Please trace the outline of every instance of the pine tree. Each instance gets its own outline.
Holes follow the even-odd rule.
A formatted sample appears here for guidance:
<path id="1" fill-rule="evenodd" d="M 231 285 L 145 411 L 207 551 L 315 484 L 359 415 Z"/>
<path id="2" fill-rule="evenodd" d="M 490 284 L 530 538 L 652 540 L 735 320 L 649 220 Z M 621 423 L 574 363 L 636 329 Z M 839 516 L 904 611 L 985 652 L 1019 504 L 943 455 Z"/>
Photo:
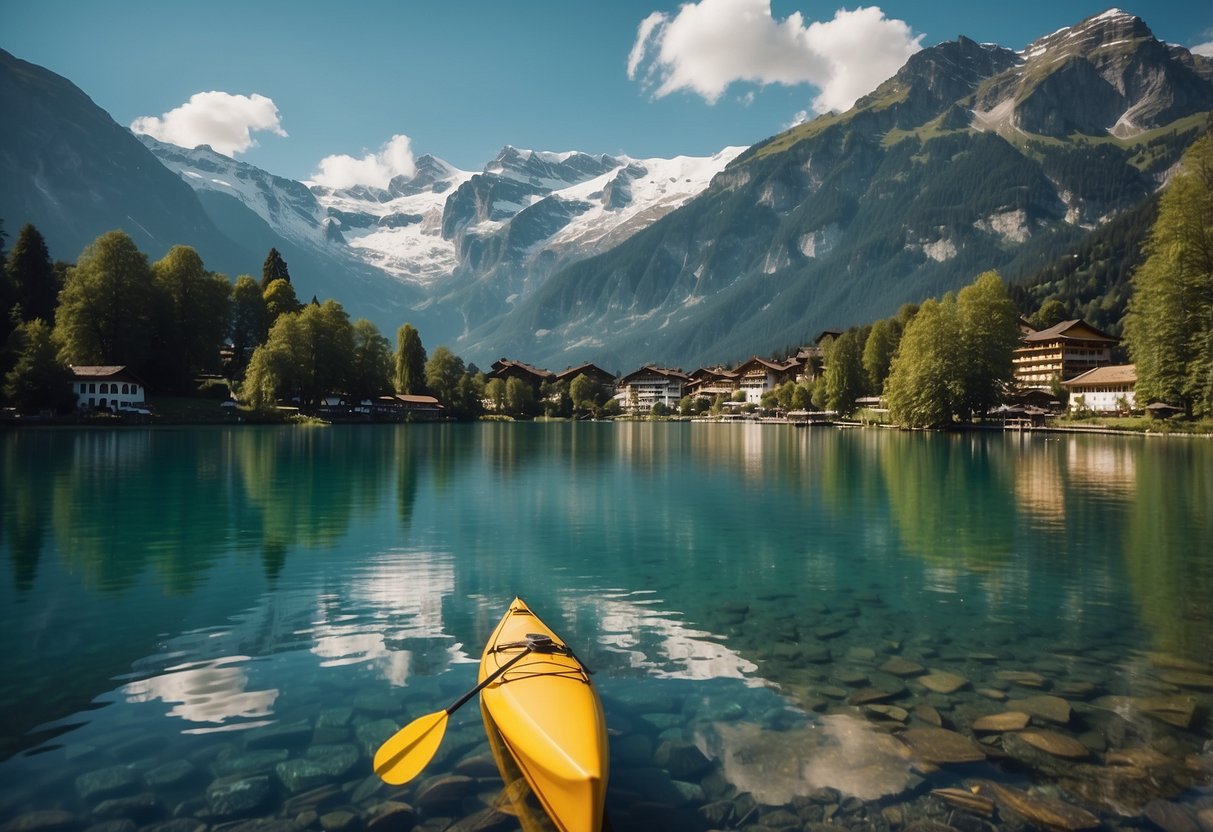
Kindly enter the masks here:
<path id="1" fill-rule="evenodd" d="M 397 350 L 395 355 L 393 380 L 395 389 L 398 393 L 416 395 L 426 393 L 426 371 L 427 357 L 418 332 L 411 324 L 405 323 L 397 331 Z"/>
<path id="2" fill-rule="evenodd" d="M 260 285 L 263 292 L 268 288 L 273 281 L 281 279 L 289 283 L 291 282 L 287 264 L 276 248 L 271 248 L 268 253 L 263 264 L 262 280 Z"/>
<path id="3" fill-rule="evenodd" d="M 53 323 L 60 286 L 42 234 L 31 224 L 26 224 L 21 230 L 8 258 L 8 272 L 16 290 L 16 301 L 20 304 L 22 319 L 26 321 L 38 319 Z"/>

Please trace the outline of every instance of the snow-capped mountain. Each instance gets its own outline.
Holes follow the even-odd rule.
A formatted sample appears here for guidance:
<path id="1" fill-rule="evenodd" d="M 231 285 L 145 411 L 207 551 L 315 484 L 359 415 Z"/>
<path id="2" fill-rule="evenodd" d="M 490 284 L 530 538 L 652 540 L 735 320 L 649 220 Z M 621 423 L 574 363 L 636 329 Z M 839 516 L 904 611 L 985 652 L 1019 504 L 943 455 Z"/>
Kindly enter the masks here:
<path id="1" fill-rule="evenodd" d="M 273 175 L 261 169 L 216 152 L 205 144 L 189 150 L 163 142 L 146 135 L 135 135 L 168 168 L 176 173 L 197 192 L 208 192 L 233 197 L 258 215 L 281 236 L 297 244 L 313 248 L 329 249 L 335 237 L 325 210 L 306 186 L 298 182 Z"/>
<path id="2" fill-rule="evenodd" d="M 337 229 L 356 256 L 401 279 L 427 284 L 449 276 L 459 264 L 455 244 L 444 238 L 442 232 L 444 207 L 450 194 L 473 176 L 431 155 L 416 158 L 414 176 L 396 176 L 386 189 L 364 186 L 345 189 L 335 189 L 308 182 L 311 192 L 322 207 L 329 222 Z"/>

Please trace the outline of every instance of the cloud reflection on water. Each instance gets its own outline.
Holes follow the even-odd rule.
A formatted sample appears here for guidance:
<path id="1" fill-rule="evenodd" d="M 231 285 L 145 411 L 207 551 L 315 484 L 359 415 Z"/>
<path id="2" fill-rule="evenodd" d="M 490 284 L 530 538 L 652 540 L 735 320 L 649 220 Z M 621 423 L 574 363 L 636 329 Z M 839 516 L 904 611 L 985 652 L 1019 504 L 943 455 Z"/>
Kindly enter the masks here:
<path id="1" fill-rule="evenodd" d="M 163 674 L 129 683 L 120 689 L 128 702 L 141 703 L 159 700 L 173 705 L 167 715 L 191 722 L 220 724 L 237 719 L 253 719 L 270 716 L 279 693 L 277 689 L 247 690 L 249 679 L 244 663 L 251 660 L 245 656 L 230 656 L 192 665 L 182 665 L 167 669 Z M 254 727 L 243 723 L 240 727 Z"/>

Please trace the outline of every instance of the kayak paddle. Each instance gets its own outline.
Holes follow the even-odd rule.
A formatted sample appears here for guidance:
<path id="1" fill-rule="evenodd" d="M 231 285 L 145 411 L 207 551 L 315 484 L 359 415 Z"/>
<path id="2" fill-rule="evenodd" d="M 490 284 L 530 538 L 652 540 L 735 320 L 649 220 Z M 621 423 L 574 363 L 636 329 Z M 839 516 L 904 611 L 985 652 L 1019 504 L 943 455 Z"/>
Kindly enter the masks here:
<path id="1" fill-rule="evenodd" d="M 425 715 L 414 720 L 382 744 L 374 756 L 373 766 L 375 773 L 389 785 L 401 785 L 413 779 L 430 761 L 436 753 L 444 736 L 449 717 L 479 692 L 499 677 L 512 666 L 536 648 L 528 642 L 524 649 L 444 710 Z"/>

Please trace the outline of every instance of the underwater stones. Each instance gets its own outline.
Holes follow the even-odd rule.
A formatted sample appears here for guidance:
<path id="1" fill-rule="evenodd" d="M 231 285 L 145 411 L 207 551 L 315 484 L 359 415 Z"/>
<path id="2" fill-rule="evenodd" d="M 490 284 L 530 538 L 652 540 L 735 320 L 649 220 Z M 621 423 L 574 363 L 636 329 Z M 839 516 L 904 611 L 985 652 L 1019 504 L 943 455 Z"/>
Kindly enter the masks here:
<path id="1" fill-rule="evenodd" d="M 1083 743 L 1076 739 L 1058 732 L 1045 729 L 1028 729 L 1019 732 L 1017 736 L 1023 741 L 1040 750 L 1053 755 L 1073 759 L 1081 759 L 1089 756 L 1089 750 Z"/>
<path id="2" fill-rule="evenodd" d="M 801 645 L 800 650 L 800 656 L 803 661 L 810 664 L 825 664 L 832 661 L 832 651 L 828 645 L 818 642 L 809 642 Z"/>
<path id="3" fill-rule="evenodd" d="M 712 761 L 694 744 L 683 741 L 665 741 L 658 747 L 653 757 L 654 763 L 669 772 L 670 776 L 676 780 L 687 780 L 703 773 L 711 767 Z"/>
<path id="4" fill-rule="evenodd" d="M 942 727 L 943 723 L 942 717 L 937 709 L 929 704 L 925 703 L 919 703 L 912 709 L 911 714 L 914 718 L 930 726 L 937 727 Z"/>
<path id="5" fill-rule="evenodd" d="M 144 778 L 148 785 L 154 788 L 169 788 L 179 785 L 194 776 L 197 772 L 197 768 L 190 762 L 184 759 L 178 759 L 162 765 L 152 768 L 145 772 Z"/>
<path id="6" fill-rule="evenodd" d="M 999 702 L 1004 701 L 1008 698 L 1007 694 L 1003 691 L 987 687 L 986 687 L 976 689 L 976 693 L 988 699 Z"/>
<path id="7" fill-rule="evenodd" d="M 888 690 L 880 688 L 871 687 L 856 691 L 850 695 L 847 699 L 848 704 L 860 706 L 875 703 L 885 702 L 889 700 L 897 697 L 904 693 L 904 689 L 900 690 Z"/>
<path id="8" fill-rule="evenodd" d="M 1105 763 L 1110 766 L 1123 766 L 1144 769 L 1167 765 L 1173 762 L 1171 758 L 1154 749 L 1144 747 L 1118 749 L 1108 752 L 1105 757 Z"/>
<path id="9" fill-rule="evenodd" d="M 1018 699 L 1007 700 L 1006 707 L 1010 710 L 1020 711 L 1029 714 L 1029 716 L 1058 724 L 1065 725 L 1070 722 L 1071 714 L 1071 707 L 1068 701 L 1059 697 L 1050 695 L 1039 695 Z"/>
<path id="10" fill-rule="evenodd" d="M 917 757 L 929 763 L 940 764 L 953 764 L 984 761 L 987 755 L 980 746 L 964 735 L 941 728 L 910 728 L 898 735 Z"/>
<path id="11" fill-rule="evenodd" d="M 1135 712 L 1142 713 L 1179 728 L 1186 730 L 1190 727 L 1196 712 L 1196 699 L 1189 695 L 1148 697 L 1114 696 L 1101 697 L 1092 703 L 1097 707 L 1112 711 L 1122 716 L 1127 716 Z"/>
<path id="12" fill-rule="evenodd" d="M 974 720 L 971 726 L 974 732 L 996 732 L 1017 731 L 1023 729 L 1029 724 L 1030 718 L 1028 714 L 1017 711 L 1008 711 L 1000 713 L 987 715 Z"/>
<path id="13" fill-rule="evenodd" d="M 1213 674 L 1184 670 L 1167 670 L 1156 671 L 1158 678 L 1167 683 L 1181 687 L 1205 690 L 1213 690 Z"/>
<path id="14" fill-rule="evenodd" d="M 354 813 L 347 810 L 338 810 L 319 816 L 318 821 L 324 832 L 352 832 L 360 826 L 360 818 Z"/>
<path id="15" fill-rule="evenodd" d="M 1158 799 L 1152 800 L 1145 806 L 1142 815 L 1164 832 L 1201 832 L 1200 826 L 1195 818 L 1184 808 L 1174 803 Z"/>
<path id="16" fill-rule="evenodd" d="M 925 672 L 926 668 L 918 663 L 896 656 L 889 659 L 879 666 L 879 670 L 894 676 L 905 678 L 919 675 Z"/>
<path id="17" fill-rule="evenodd" d="M 1011 787 L 990 782 L 983 785 L 992 794 L 1001 808 L 1018 816 L 1032 823 L 1066 832 L 1096 828 L 1100 825 L 1099 819 L 1087 811 L 1054 797 L 1032 794 Z"/>
<path id="18" fill-rule="evenodd" d="M 358 725 L 354 732 L 359 747 L 365 752 L 366 756 L 373 758 L 376 751 L 380 745 L 396 733 L 399 727 L 395 721 L 387 718 L 376 720 Z"/>
<path id="19" fill-rule="evenodd" d="M 1039 689 L 1047 688 L 1049 680 L 1039 673 L 1031 671 L 1001 670 L 995 672 L 995 677 L 1002 681 L 1021 686 Z"/>
<path id="20" fill-rule="evenodd" d="M 873 648 L 856 646 L 849 649 L 846 654 L 846 658 L 850 661 L 862 663 L 871 663 L 875 661 L 877 654 Z"/>
<path id="21" fill-rule="evenodd" d="M 876 704 L 863 705 L 864 712 L 879 718 L 887 719 L 899 723 L 903 723 L 907 721 L 909 717 L 909 713 L 906 709 L 896 706 Z"/>
<path id="22" fill-rule="evenodd" d="M 75 787 L 78 795 L 86 802 L 93 802 L 128 795 L 138 790 L 141 784 L 141 777 L 128 765 L 115 765 L 85 773 L 76 778 Z"/>
<path id="23" fill-rule="evenodd" d="M 400 700 L 395 696 L 386 693 L 365 692 L 355 695 L 351 704 L 355 710 L 373 716 L 391 716 L 400 713 L 402 709 Z"/>
<path id="24" fill-rule="evenodd" d="M 1172 654 L 1160 652 L 1146 653 L 1146 660 L 1154 667 L 1159 668 L 1200 672 L 1207 672 L 1211 669 L 1205 664 Z"/>
<path id="25" fill-rule="evenodd" d="M 113 820 L 101 821 L 88 827 L 84 832 L 136 832 L 137 827 L 135 822 L 127 818 Z"/>
<path id="26" fill-rule="evenodd" d="M 244 752 L 238 747 L 233 746 L 225 749 L 219 754 L 211 765 L 211 772 L 218 778 L 271 772 L 277 764 L 289 758 L 289 752 L 284 749 L 272 749 Z"/>
<path id="27" fill-rule="evenodd" d="M 410 804 L 398 801 L 386 801 L 372 807 L 365 813 L 364 820 L 367 832 L 406 832 L 413 827 L 416 821 L 416 812 Z"/>
<path id="28" fill-rule="evenodd" d="M 275 772 L 285 788 L 293 794 L 319 787 L 330 781 L 344 776 L 353 768 L 359 758 L 358 750 L 351 744 L 311 745 L 303 757 L 287 760 L 276 765 Z"/>
<path id="29" fill-rule="evenodd" d="M 230 819 L 251 814 L 262 808 L 269 800 L 271 793 L 271 784 L 268 775 L 256 775 L 249 777 L 234 777 L 217 780 L 211 783 L 206 792 L 207 805 L 212 815 L 220 819 Z"/>
<path id="30" fill-rule="evenodd" d="M 840 684 L 847 686 L 856 687 L 868 684 L 869 680 L 867 674 L 856 669 L 850 668 L 837 668 L 832 674 L 832 678 Z"/>
<path id="31" fill-rule="evenodd" d="M 62 810 L 39 810 L 25 813 L 14 818 L 0 825 L 0 832 L 65 832 L 79 828 L 80 820 L 76 815 Z"/>
<path id="32" fill-rule="evenodd" d="M 439 775 L 425 780 L 418 789 L 415 800 L 419 807 L 426 808 L 457 802 L 474 787 L 476 781 L 472 778 L 460 775 Z"/>
<path id="33" fill-rule="evenodd" d="M 823 641 L 827 641 L 844 635 L 850 631 L 850 626 L 824 626 L 812 630 L 813 637 Z"/>
<path id="34" fill-rule="evenodd" d="M 248 732 L 245 738 L 245 748 L 252 750 L 275 749 L 289 749 L 303 746 L 311 740 L 313 731 L 311 723 L 305 719 L 294 723 L 273 725 Z"/>
<path id="35" fill-rule="evenodd" d="M 959 808 L 988 817 L 993 816 L 995 805 L 992 799 L 965 789 L 957 788 L 941 788 L 930 791 L 931 795 L 954 807 Z"/>
<path id="36" fill-rule="evenodd" d="M 286 800 L 282 805 L 283 814 L 290 816 L 295 816 L 307 811 L 318 812 L 334 805 L 342 799 L 343 793 L 339 785 L 330 783 L 314 789 L 294 795 Z"/>
<path id="37" fill-rule="evenodd" d="M 652 741 L 646 734 L 630 734 L 611 742 L 611 760 L 627 766 L 644 766 L 651 764 L 653 751 Z"/>
<path id="38" fill-rule="evenodd" d="M 93 816 L 100 820 L 111 820 L 128 819 L 142 823 L 157 820 L 165 814 L 164 806 L 160 802 L 156 795 L 151 793 L 145 793 L 134 796 L 118 798 L 111 798 L 101 802 L 93 810 Z"/>
<path id="39" fill-rule="evenodd" d="M 917 677 L 916 681 L 933 692 L 947 695 L 953 693 L 969 684 L 969 680 L 962 676 L 944 671 L 933 671 L 926 675 Z"/>

